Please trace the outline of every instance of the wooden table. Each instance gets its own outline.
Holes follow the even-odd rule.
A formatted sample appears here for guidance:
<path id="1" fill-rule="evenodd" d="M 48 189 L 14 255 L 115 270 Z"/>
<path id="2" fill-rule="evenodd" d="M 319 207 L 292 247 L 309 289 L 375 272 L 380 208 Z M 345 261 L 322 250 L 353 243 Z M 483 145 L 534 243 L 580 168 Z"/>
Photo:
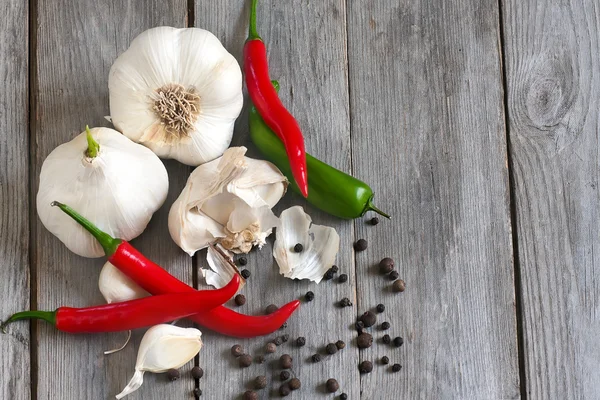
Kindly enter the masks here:
<path id="1" fill-rule="evenodd" d="M 252 276 L 244 291 L 250 301 L 241 310 L 258 314 L 270 303 L 280 304 L 313 289 L 316 301 L 304 305 L 285 330 L 293 338 L 307 336 L 307 346 L 300 349 L 288 343 L 277 354 L 287 352 L 295 358 L 293 370 L 304 387 L 290 398 L 325 399 L 324 382 L 334 376 L 351 399 L 600 399 L 599 359 L 600 305 L 599 207 L 600 9 L 596 1 L 490 0 L 261 0 L 259 28 L 268 48 L 272 76 L 282 83 L 281 97 L 303 126 L 308 152 L 372 184 L 378 205 L 394 217 L 371 227 L 363 217 L 351 222 L 328 217 L 289 193 L 276 208 L 277 213 L 293 204 L 303 204 L 316 223 L 334 226 L 342 238 L 337 264 L 350 278 L 348 284 L 293 282 L 280 277 L 271 256 L 271 245 L 249 257 Z M 0 99 L 0 316 L 28 308 L 53 309 L 61 305 L 83 306 L 103 302 L 96 283 L 103 260 L 76 257 L 42 226 L 36 214 L 35 200 L 41 164 L 50 151 L 82 130 L 84 126 L 109 126 L 107 78 L 110 65 L 138 33 L 153 26 L 200 27 L 213 31 L 240 61 L 247 28 L 249 1 L 235 0 L 56 0 L 4 0 L 0 6 L 0 71 L 4 92 Z M 120 353 L 105 357 L 101 352 L 121 343 L 123 334 L 76 336 L 59 333 L 47 325 L 18 323 L 0 338 L 0 399 L 110 399 L 122 389 L 132 375 L 141 332 L 135 332 L 133 343 Z M 188 376 L 193 363 L 183 367 L 181 380 L 168 384 L 164 375 L 147 374 L 145 383 L 132 399 L 191 399 L 194 386 L 203 389 L 202 399 L 238 399 L 254 376 L 266 373 L 270 384 L 262 395 L 275 394 L 280 384 L 275 360 L 240 370 L 228 352 L 238 342 L 255 355 L 273 337 L 239 340 L 204 332 L 205 347 L 195 362 L 204 368 L 206 376 L 197 383 Z M 204 252 L 190 259 L 169 239 L 166 215 L 192 169 L 173 161 L 166 161 L 171 187 L 169 198 L 135 245 L 189 285 L 198 285 L 198 268 L 205 265 Z M 375 330 L 376 345 L 360 352 L 353 343 L 352 320 L 381 301 L 388 308 L 379 318 L 391 322 L 391 334 L 405 337 L 404 347 L 395 350 L 380 343 L 382 332 Z M 395 296 L 373 266 L 384 256 L 393 257 L 408 290 Z M 404 366 L 396 375 L 377 362 L 372 374 L 359 376 L 357 365 L 361 360 L 377 361 L 384 354 Z M 309 356 L 339 338 L 350 344 L 341 352 L 313 365 Z M 238 122 L 233 145 L 247 145 L 247 116 L 245 110 Z M 371 244 L 366 252 L 354 254 L 351 243 L 365 237 Z M 337 309 L 334 302 L 348 296 L 355 306 Z"/>

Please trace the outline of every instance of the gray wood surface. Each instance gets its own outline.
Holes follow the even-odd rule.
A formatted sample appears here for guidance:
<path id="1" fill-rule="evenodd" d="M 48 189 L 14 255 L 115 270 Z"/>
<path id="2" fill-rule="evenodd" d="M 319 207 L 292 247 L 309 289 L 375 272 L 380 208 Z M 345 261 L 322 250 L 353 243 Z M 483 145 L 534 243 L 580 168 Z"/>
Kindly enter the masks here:
<path id="1" fill-rule="evenodd" d="M 600 399 L 600 383 L 597 372 L 600 348 L 597 334 L 600 330 L 600 280 L 598 276 L 600 261 L 597 250 L 600 239 L 598 227 L 599 205 L 598 173 L 600 160 L 598 151 L 600 94 L 600 67 L 599 50 L 600 10 L 596 1 L 548 2 L 509 0 L 504 7 L 506 69 L 508 86 L 507 101 L 510 120 L 509 124 L 520 268 L 521 272 L 526 388 L 529 399 L 567 398 L 574 399 Z"/>
<path id="2" fill-rule="evenodd" d="M 28 123 L 28 43 L 27 4 L 19 0 L 11 0 L 0 3 L 0 80 L 3 84 L 3 93 L 0 97 L 0 275 L 0 291 L 2 298 L 0 302 L 0 320 L 13 313 L 29 309 L 30 304 L 29 243 L 29 146 Z M 17 400 L 30 399 L 30 353 L 31 347 L 29 327 L 27 324 L 15 324 L 9 328 L 9 335 L 0 335 L 0 398 Z"/>
<path id="3" fill-rule="evenodd" d="M 356 221 L 357 237 L 366 238 L 371 245 L 367 251 L 356 255 L 359 311 L 366 311 L 381 302 L 388 307 L 382 318 L 391 322 L 390 336 L 404 336 L 405 345 L 398 349 L 379 345 L 361 355 L 361 359 L 375 360 L 384 355 L 405 367 L 394 376 L 387 367 L 380 366 L 361 380 L 362 398 L 378 399 L 384 386 L 387 398 L 458 399 L 510 399 L 519 397 L 519 383 L 507 162 L 500 63 L 497 1 L 481 0 L 399 2 L 388 0 L 366 2 L 349 2 L 348 23 L 352 154 L 354 175 L 373 184 L 378 205 L 392 214 L 394 218 L 373 228 L 360 219 Z M 408 287 L 403 294 L 390 293 L 390 282 L 377 275 L 376 263 L 385 256 L 395 258 L 397 269 Z"/>

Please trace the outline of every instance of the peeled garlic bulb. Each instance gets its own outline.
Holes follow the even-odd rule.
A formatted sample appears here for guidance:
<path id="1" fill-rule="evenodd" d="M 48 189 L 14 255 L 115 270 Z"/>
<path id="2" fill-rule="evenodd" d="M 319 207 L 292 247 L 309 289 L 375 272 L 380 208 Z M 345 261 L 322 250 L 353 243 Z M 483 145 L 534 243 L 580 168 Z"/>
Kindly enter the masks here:
<path id="1" fill-rule="evenodd" d="M 169 230 L 172 238 L 180 247 L 190 255 L 216 241 L 225 249 L 237 253 L 247 253 L 255 245 L 262 246 L 274 227 L 278 225 L 278 220 L 271 210 L 287 190 L 287 179 L 273 164 L 265 161 L 252 159 L 244 156 L 247 149 L 243 147 L 234 147 L 229 149 L 218 159 L 197 167 L 190 176 L 184 189 L 171 208 L 169 214 Z"/>
<path id="2" fill-rule="evenodd" d="M 133 40 L 128 50 L 119 56 L 111 68 L 109 75 L 110 107 L 112 121 L 115 127 L 129 138 L 150 148 L 160 157 L 172 158 L 189 165 L 196 166 L 221 156 L 231 142 L 234 123 L 242 108 L 243 102 L 241 69 L 235 59 L 212 33 L 198 28 L 177 29 L 170 27 L 158 27 L 143 32 Z"/>
<path id="3" fill-rule="evenodd" d="M 101 270 L 99 278 L 99 289 L 107 303 L 114 303 L 132 300 L 148 296 L 148 293 L 109 262 L 106 262 Z"/>
<path id="4" fill-rule="evenodd" d="M 138 389 L 143 384 L 143 376 L 145 372 L 161 373 L 171 369 L 177 369 L 187 363 L 199 352 L 202 347 L 201 333 L 198 329 L 192 328 L 183 328 L 172 325 L 164 324 L 159 324 L 147 330 L 140 343 L 134 375 L 126 387 L 116 396 L 117 400 L 122 398 Z"/>
<path id="5" fill-rule="evenodd" d="M 155 211 L 162 205 L 166 198 L 168 190 L 168 178 L 166 169 L 160 159 L 147 148 L 135 143 L 115 130 L 106 128 L 94 128 L 89 131 L 93 141 L 99 145 L 99 150 L 95 157 L 90 157 L 88 141 L 86 133 L 82 133 L 69 142 L 59 146 L 50 153 L 44 162 L 41 169 L 39 189 L 37 195 L 37 211 L 40 219 L 45 227 L 56 236 L 73 252 L 84 257 L 100 257 L 104 255 L 102 247 L 87 231 L 56 207 L 51 206 L 51 201 L 59 201 L 69 205 L 96 224 L 99 228 L 112 236 L 126 240 L 132 240 L 143 232 Z"/>

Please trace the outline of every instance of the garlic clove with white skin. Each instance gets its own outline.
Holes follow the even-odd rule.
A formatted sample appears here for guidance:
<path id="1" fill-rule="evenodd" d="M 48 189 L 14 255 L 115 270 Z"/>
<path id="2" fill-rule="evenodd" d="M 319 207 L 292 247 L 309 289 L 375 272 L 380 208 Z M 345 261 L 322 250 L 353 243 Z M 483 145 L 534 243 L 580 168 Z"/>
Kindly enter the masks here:
<path id="1" fill-rule="evenodd" d="M 110 109 L 114 126 L 129 138 L 148 147 L 161 157 L 172 158 L 189 165 L 196 166 L 221 156 L 231 142 L 234 123 L 242 108 L 243 102 L 241 69 L 234 57 L 223 47 L 218 38 L 208 31 L 198 28 L 188 28 L 156 27 L 143 32 L 133 40 L 128 50 L 119 56 L 111 68 L 109 75 Z"/>
<path id="2" fill-rule="evenodd" d="M 168 175 L 162 161 L 151 151 L 145 147 L 135 143 L 115 130 L 107 128 L 95 128 L 88 131 L 92 141 L 88 144 L 88 132 L 83 132 L 72 140 L 55 148 L 44 161 L 41 169 L 39 188 L 36 201 L 39 218 L 45 227 L 56 236 L 73 252 L 84 257 L 100 257 L 104 255 L 102 247 L 86 230 L 57 208 L 50 205 L 55 200 L 68 204 L 95 223 L 99 228 L 114 237 L 130 240 L 141 234 L 149 222 L 154 212 L 158 210 L 165 200 L 168 192 Z M 94 157 L 88 151 L 94 147 L 93 142 L 100 147 Z"/>
<path id="3" fill-rule="evenodd" d="M 184 189 L 171 208 L 169 215 L 169 230 L 172 238 L 180 247 L 190 255 L 216 241 L 229 251 L 236 253 L 247 253 L 255 245 L 261 247 L 272 230 L 279 223 L 270 208 L 276 204 L 286 191 L 288 182 L 284 175 L 271 163 L 245 157 L 246 147 L 235 147 L 229 149 L 218 159 L 197 167 L 190 176 Z"/>
<path id="4" fill-rule="evenodd" d="M 126 387 L 116 396 L 117 400 L 122 398 L 138 389 L 143 384 L 143 376 L 145 372 L 161 373 L 171 369 L 177 369 L 193 359 L 202 347 L 201 333 L 198 329 L 192 328 L 183 328 L 172 325 L 165 324 L 161 324 L 150 328 L 144 335 L 140 343 L 135 369 L 134 375 Z"/>
<path id="5" fill-rule="evenodd" d="M 106 262 L 101 270 L 99 278 L 99 289 L 108 304 L 113 303 L 127 301 L 142 298 L 150 295 L 148 293 L 113 265 L 109 262 Z"/>
<path id="6" fill-rule="evenodd" d="M 229 252 L 218 245 L 212 245 L 208 246 L 207 253 L 207 260 L 209 267 L 208 269 L 201 269 L 201 272 L 207 284 L 219 289 L 227 285 L 235 274 L 240 274 L 237 267 L 233 261 Z M 241 277 L 241 283 L 238 292 L 240 291 L 245 284 L 245 280 Z"/>

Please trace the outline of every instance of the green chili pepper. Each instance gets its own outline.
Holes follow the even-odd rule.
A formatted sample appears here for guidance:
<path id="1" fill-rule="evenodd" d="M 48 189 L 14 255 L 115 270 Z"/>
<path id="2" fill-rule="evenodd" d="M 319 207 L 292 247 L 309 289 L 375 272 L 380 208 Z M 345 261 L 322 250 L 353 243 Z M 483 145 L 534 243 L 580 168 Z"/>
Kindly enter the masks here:
<path id="1" fill-rule="evenodd" d="M 390 216 L 380 210 L 372 204 L 374 194 L 371 188 L 365 183 L 313 157 L 307 153 L 306 157 L 308 176 L 308 202 L 314 206 L 332 215 L 346 219 L 358 218 L 370 210 L 374 211 L 385 217 L 390 218 Z M 267 160 L 275 164 L 288 179 L 293 190 L 297 193 L 301 193 L 293 177 L 283 143 L 265 123 L 254 106 L 252 106 L 249 114 L 250 136 L 252 141 Z M 278 91 L 280 86 L 277 81 L 271 81 Z"/>

